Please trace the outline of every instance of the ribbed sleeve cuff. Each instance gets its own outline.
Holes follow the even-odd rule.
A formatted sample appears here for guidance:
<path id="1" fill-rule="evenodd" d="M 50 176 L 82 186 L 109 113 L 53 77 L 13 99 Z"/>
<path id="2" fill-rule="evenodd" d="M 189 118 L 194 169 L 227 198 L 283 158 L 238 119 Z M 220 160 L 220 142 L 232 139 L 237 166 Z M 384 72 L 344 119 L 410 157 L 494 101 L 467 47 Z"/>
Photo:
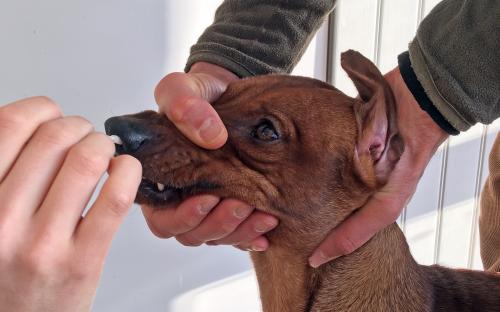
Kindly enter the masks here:
<path id="1" fill-rule="evenodd" d="M 451 135 L 458 135 L 460 132 L 453 127 L 444 117 L 433 104 L 432 102 L 425 92 L 421 84 L 418 80 L 412 68 L 408 50 L 398 56 L 398 64 L 401 75 L 405 83 L 419 105 L 424 111 L 428 113 L 431 118 L 446 132 Z"/>

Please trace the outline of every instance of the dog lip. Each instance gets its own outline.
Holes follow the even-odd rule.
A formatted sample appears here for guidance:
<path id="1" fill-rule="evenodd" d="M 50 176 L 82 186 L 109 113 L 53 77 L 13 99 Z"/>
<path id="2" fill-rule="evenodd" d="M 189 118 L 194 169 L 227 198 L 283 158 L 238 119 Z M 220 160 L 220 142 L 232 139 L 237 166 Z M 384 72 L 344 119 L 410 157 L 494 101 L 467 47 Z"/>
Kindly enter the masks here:
<path id="1" fill-rule="evenodd" d="M 182 201 L 192 196 L 218 188 L 216 184 L 204 181 L 200 181 L 192 184 L 188 184 L 180 186 L 172 183 L 163 183 L 155 182 L 145 177 L 143 177 L 139 187 L 136 202 L 140 204 L 147 204 L 151 206 L 158 207 L 172 206 L 178 204 Z"/>

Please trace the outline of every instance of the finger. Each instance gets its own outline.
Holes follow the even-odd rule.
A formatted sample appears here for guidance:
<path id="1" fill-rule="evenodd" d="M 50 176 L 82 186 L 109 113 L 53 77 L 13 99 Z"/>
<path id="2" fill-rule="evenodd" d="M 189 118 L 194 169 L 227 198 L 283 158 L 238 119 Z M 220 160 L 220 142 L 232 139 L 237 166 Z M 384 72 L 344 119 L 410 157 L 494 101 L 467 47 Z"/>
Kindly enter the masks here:
<path id="1" fill-rule="evenodd" d="M 60 167 L 69 148 L 91 132 L 93 128 L 89 122 L 79 117 L 66 117 L 52 120 L 42 124 L 26 145 L 9 173 L 0 187 L 0 196 L 3 200 L 2 218 L 8 217 L 12 222 L 20 222 L 32 216 L 41 204 Z"/>
<path id="2" fill-rule="evenodd" d="M 66 235 L 70 236 L 74 234 L 74 230 L 101 177 L 107 169 L 115 151 L 114 144 L 109 137 L 101 133 L 94 132 L 90 134 L 77 144 L 70 149 L 62 166 L 48 192 L 47 195 L 40 208 L 35 214 L 36 222 L 41 226 L 47 229 L 48 232 L 57 232 L 57 236 Z"/>
<path id="3" fill-rule="evenodd" d="M 243 243 L 233 246 L 241 250 L 248 251 L 256 251 L 258 252 L 267 250 L 269 247 L 269 243 L 268 239 L 264 236 L 261 236 L 251 241 L 246 243 Z"/>
<path id="4" fill-rule="evenodd" d="M 62 113 L 55 103 L 46 97 L 35 97 L 22 100 L 0 107 L 0 149 L 1 153 L 0 170 L 0 182 L 3 180 L 17 158 L 23 147 L 38 127 L 43 123 L 49 120 L 61 117 Z"/>
<path id="5" fill-rule="evenodd" d="M 150 230 L 157 236 L 161 238 L 166 238 L 190 231 L 200 224 L 202 221 L 219 202 L 219 198 L 212 195 L 198 195 L 190 198 L 181 203 L 178 207 L 174 208 L 160 209 L 155 209 L 144 205 L 141 207 Z"/>
<path id="6" fill-rule="evenodd" d="M 161 111 L 165 112 L 167 116 L 186 137 L 196 144 L 204 148 L 213 149 L 221 147 L 227 140 L 227 131 L 217 113 L 208 101 L 214 101 L 221 95 L 225 88 L 216 80 L 207 75 L 178 73 L 173 73 L 163 78 L 158 85 L 155 91 L 155 97 Z"/>
<path id="7" fill-rule="evenodd" d="M 139 161 L 128 155 L 122 155 L 112 159 L 108 170 L 109 176 L 102 188 L 95 202 L 91 207 L 89 211 L 79 224 L 75 233 L 75 244 L 90 261 L 93 259 L 103 259 L 107 252 L 113 238 L 126 215 L 132 205 L 142 177 L 142 169 Z"/>
<path id="8" fill-rule="evenodd" d="M 255 211 L 243 222 L 238 227 L 234 232 L 229 235 L 218 240 L 215 240 L 214 243 L 218 245 L 224 244 L 225 245 L 243 245 L 247 246 L 252 244 L 250 243 L 267 232 L 275 228 L 278 223 L 278 219 L 275 217 L 266 213 L 258 211 Z"/>
<path id="9" fill-rule="evenodd" d="M 374 197 L 363 207 L 349 217 L 330 233 L 324 241 L 320 245 L 309 259 L 310 265 L 315 268 L 327 262 L 351 253 L 363 245 L 375 235 L 379 231 L 395 221 L 406 202 L 397 199 L 392 201 L 387 199 L 382 201 Z"/>
<path id="10" fill-rule="evenodd" d="M 177 236 L 176 239 L 184 245 L 193 246 L 197 246 L 207 241 L 220 239 L 234 232 L 237 227 L 253 212 L 254 208 L 240 201 L 233 199 L 225 199 L 205 218 L 199 226 L 188 232 Z"/>

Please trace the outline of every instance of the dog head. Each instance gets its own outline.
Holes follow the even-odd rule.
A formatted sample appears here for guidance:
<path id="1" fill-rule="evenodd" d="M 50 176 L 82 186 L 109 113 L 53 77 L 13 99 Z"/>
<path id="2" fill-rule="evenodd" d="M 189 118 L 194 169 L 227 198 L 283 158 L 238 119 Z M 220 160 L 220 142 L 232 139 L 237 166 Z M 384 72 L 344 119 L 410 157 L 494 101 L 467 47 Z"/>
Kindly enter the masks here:
<path id="1" fill-rule="evenodd" d="M 182 135 L 165 116 L 152 111 L 112 118 L 106 121 L 106 134 L 119 136 L 124 143 L 117 146 L 117 152 L 131 154 L 140 160 L 143 166 L 143 179 L 136 199 L 138 203 L 161 209 L 176 205 L 188 197 L 199 194 L 212 194 L 225 198 L 236 198 L 279 217 L 282 227 L 330 229 L 357 208 L 379 187 L 383 185 L 402 152 L 403 145 L 397 134 L 394 102 L 391 90 L 381 74 L 371 62 L 356 52 L 348 51 L 342 55 L 342 65 L 353 81 L 360 94 L 358 98 L 349 97 L 328 84 L 309 78 L 278 75 L 259 76 L 232 83 L 221 98 L 213 104 L 228 131 L 228 142 L 219 150 L 206 150 L 195 145 Z"/>

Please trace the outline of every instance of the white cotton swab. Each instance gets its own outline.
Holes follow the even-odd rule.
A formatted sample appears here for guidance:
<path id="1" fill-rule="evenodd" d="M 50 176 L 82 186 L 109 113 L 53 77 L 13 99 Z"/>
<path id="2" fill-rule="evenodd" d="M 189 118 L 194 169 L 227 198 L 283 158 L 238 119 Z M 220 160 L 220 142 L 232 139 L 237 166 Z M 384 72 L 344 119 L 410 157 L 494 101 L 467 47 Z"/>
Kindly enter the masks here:
<path id="1" fill-rule="evenodd" d="M 119 136 L 115 135 L 111 135 L 109 136 L 111 140 L 112 140 L 114 144 L 121 145 L 123 145 L 123 142 Z"/>

